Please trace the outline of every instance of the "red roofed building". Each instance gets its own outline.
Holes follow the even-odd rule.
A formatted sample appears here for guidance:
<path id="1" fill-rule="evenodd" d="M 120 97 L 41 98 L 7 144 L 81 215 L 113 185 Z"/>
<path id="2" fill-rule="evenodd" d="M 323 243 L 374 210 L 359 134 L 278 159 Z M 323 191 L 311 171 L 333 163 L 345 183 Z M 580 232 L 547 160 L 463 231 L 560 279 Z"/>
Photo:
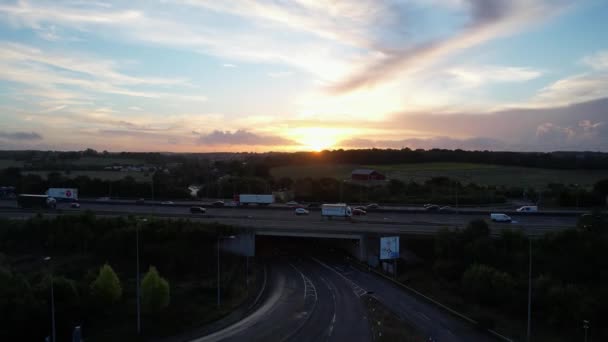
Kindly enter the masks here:
<path id="1" fill-rule="evenodd" d="M 367 181 L 386 180 L 386 177 L 382 174 L 374 170 L 370 169 L 356 169 L 352 171 L 351 176 L 351 180 L 356 181 Z"/>

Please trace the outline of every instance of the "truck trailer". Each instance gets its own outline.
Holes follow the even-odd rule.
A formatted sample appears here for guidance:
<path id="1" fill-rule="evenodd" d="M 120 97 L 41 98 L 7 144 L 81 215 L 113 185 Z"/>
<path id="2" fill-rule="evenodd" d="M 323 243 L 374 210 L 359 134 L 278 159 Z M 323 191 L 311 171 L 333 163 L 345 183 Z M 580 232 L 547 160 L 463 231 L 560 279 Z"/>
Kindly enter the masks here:
<path id="1" fill-rule="evenodd" d="M 321 213 L 322 217 L 330 219 L 334 217 L 340 217 L 348 219 L 352 218 L 352 211 L 351 207 L 346 204 L 342 203 L 335 204 L 323 204 L 321 208 Z"/>
<path id="2" fill-rule="evenodd" d="M 238 199 L 240 204 L 244 205 L 253 204 L 264 205 L 268 205 L 274 203 L 275 201 L 274 195 L 270 194 L 271 195 L 261 194 L 240 194 Z"/>
<path id="3" fill-rule="evenodd" d="M 43 209 L 47 208 L 54 209 L 56 206 L 56 200 L 48 195 L 26 194 L 20 194 L 17 198 L 18 207 L 26 209 Z"/>
<path id="4" fill-rule="evenodd" d="M 54 198 L 59 201 L 67 201 L 69 202 L 78 201 L 78 189 L 74 188 L 49 188 L 46 193 L 47 196 Z"/>

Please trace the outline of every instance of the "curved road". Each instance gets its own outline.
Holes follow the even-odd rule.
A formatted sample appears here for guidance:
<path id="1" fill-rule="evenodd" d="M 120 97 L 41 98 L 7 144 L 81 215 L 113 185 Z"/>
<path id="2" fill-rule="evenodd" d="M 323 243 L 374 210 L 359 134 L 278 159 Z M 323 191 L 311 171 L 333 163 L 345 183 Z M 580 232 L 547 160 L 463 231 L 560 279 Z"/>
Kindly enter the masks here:
<path id="1" fill-rule="evenodd" d="M 471 325 L 400 288 L 391 282 L 374 274 L 363 271 L 338 258 L 327 257 L 319 258 L 313 257 L 303 258 L 289 257 L 273 262 L 270 266 L 269 284 L 268 294 L 258 310 L 250 316 L 235 324 L 208 336 L 197 339 L 191 342 L 237 341 L 373 341 L 365 307 L 361 296 L 372 295 L 395 314 L 417 328 L 421 334 L 442 342 L 496 341 L 493 337 L 478 331 Z"/>
<path id="2" fill-rule="evenodd" d="M 207 336 L 191 341 L 195 342 L 234 341 L 371 341 L 371 334 L 364 307 L 359 297 L 362 293 L 357 293 L 348 283 L 332 272 L 311 261 L 294 258 L 285 258 L 270 265 L 268 294 L 266 299 L 253 314 L 231 326 Z"/>

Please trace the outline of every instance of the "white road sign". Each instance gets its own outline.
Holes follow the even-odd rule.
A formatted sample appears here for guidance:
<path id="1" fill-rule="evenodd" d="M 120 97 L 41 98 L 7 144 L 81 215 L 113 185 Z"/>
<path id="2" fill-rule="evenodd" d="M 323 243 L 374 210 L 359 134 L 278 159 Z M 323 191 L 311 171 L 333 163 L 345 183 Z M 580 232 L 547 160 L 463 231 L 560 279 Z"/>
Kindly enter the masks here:
<path id="1" fill-rule="evenodd" d="M 399 258 L 399 239 L 398 235 L 393 237 L 381 237 L 380 242 L 380 259 L 384 260 L 387 259 L 394 259 Z"/>

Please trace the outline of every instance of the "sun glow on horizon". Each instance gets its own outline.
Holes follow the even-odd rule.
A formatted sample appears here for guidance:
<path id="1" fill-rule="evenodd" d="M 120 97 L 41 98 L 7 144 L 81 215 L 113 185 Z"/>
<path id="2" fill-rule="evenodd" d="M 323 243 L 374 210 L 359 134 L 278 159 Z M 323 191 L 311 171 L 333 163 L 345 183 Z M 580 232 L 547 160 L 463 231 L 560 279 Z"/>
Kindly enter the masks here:
<path id="1" fill-rule="evenodd" d="M 333 148 L 343 140 L 348 138 L 353 134 L 352 129 L 333 128 L 325 127 L 301 127 L 299 128 L 288 129 L 287 134 L 286 135 L 301 144 L 301 149 L 319 152 L 323 150 Z"/>

